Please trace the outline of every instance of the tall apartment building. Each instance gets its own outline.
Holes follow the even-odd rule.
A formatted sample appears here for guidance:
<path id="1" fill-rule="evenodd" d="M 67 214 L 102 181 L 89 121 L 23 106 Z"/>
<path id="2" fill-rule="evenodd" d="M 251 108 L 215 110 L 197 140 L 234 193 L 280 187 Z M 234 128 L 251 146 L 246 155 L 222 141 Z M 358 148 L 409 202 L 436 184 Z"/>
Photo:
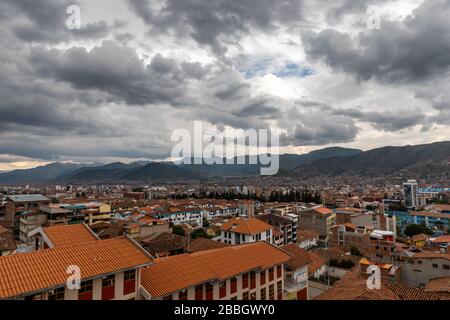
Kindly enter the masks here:
<path id="1" fill-rule="evenodd" d="M 282 300 L 284 287 L 284 264 L 291 259 L 291 255 L 265 242 L 253 243 L 216 249 L 189 254 L 178 255 L 155 260 L 155 263 L 142 271 L 141 288 L 142 299 L 153 300 Z"/>
<path id="2" fill-rule="evenodd" d="M 420 203 L 419 202 L 419 195 L 418 184 L 416 180 L 408 180 L 407 182 L 403 183 L 403 191 L 404 203 L 405 207 L 410 208 L 414 208 L 419 207 Z"/>
<path id="3" fill-rule="evenodd" d="M 261 241 L 266 241 L 273 244 L 273 227 L 270 225 L 256 218 L 234 218 L 225 222 L 221 227 L 221 236 L 220 241 L 223 243 L 235 245 L 238 244 L 249 243 Z"/>
<path id="4" fill-rule="evenodd" d="M 282 234 L 283 240 L 283 244 L 296 243 L 297 239 L 297 219 L 291 218 L 287 216 L 283 216 L 271 213 L 270 214 L 260 215 L 257 218 L 272 226 Z"/>

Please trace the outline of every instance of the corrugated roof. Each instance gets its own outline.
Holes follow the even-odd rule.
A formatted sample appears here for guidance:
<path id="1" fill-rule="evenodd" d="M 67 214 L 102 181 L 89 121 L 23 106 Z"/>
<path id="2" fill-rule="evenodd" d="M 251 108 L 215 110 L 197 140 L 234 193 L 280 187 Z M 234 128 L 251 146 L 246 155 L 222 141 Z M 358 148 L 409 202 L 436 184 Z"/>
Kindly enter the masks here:
<path id="1" fill-rule="evenodd" d="M 38 194 L 33 194 L 31 195 L 12 195 L 8 196 L 8 198 L 15 202 L 33 202 L 46 201 L 50 201 L 50 199 L 42 195 Z"/>
<path id="2" fill-rule="evenodd" d="M 68 277 L 67 268 L 72 265 L 77 265 L 81 270 L 81 279 L 88 279 L 137 267 L 150 265 L 153 260 L 136 243 L 126 237 L 121 237 L 108 240 L 93 241 L 81 244 L 42 250 L 33 252 L 0 257 L 0 298 L 10 298 L 65 285 Z"/>
<path id="3" fill-rule="evenodd" d="M 154 264 L 149 267 L 142 270 L 142 274 L 141 285 L 154 297 L 162 297 L 174 292 L 205 282 L 215 280 L 221 281 L 248 271 L 256 269 L 266 269 L 276 265 L 284 263 L 290 260 L 291 256 L 287 253 L 265 242 L 258 242 L 254 243 L 198 252 L 191 254 L 185 254 L 156 259 Z"/>

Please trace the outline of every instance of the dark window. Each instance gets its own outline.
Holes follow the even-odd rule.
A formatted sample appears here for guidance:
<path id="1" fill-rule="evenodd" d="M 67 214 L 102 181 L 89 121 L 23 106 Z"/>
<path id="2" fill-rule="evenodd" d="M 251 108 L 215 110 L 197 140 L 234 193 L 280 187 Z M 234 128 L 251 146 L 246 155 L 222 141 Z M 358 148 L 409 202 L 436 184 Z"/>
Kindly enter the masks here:
<path id="1" fill-rule="evenodd" d="M 249 292 L 247 291 L 243 293 L 243 300 L 249 300 Z"/>
<path id="2" fill-rule="evenodd" d="M 449 270 L 450 269 L 450 265 L 443 265 L 443 269 Z"/>
<path id="3" fill-rule="evenodd" d="M 93 290 L 93 280 L 87 280 L 89 281 L 85 281 L 81 282 L 79 291 L 77 292 L 79 293 L 83 293 L 92 292 Z"/>
<path id="4" fill-rule="evenodd" d="M 418 264 L 423 264 L 422 260 L 418 260 Z"/>
<path id="5" fill-rule="evenodd" d="M 226 281 L 223 281 L 219 283 L 219 298 L 224 298 L 226 295 Z"/>
<path id="6" fill-rule="evenodd" d="M 272 281 L 273 281 L 274 277 L 274 269 L 273 267 L 269 269 L 269 282 Z"/>
<path id="7" fill-rule="evenodd" d="M 256 292 L 252 292 L 250 295 L 250 300 L 256 300 Z"/>
<path id="8" fill-rule="evenodd" d="M 242 275 L 242 287 L 243 289 L 248 287 L 248 275 L 249 277 L 248 273 L 246 273 Z"/>
<path id="9" fill-rule="evenodd" d="M 206 300 L 212 300 L 213 298 L 213 286 L 210 282 L 206 283 Z"/>
<path id="10" fill-rule="evenodd" d="M 277 276 L 279 279 L 282 275 L 282 265 L 278 265 L 277 268 Z"/>
<path id="11" fill-rule="evenodd" d="M 261 291 L 261 300 L 266 300 L 266 288 L 262 288 Z"/>
<path id="12" fill-rule="evenodd" d="M 128 270 L 130 271 L 125 271 L 124 274 L 124 281 L 133 280 L 136 278 L 136 270 Z"/>
<path id="13" fill-rule="evenodd" d="M 432 264 L 433 268 L 438 268 L 438 265 L 436 264 Z"/>
<path id="14" fill-rule="evenodd" d="M 237 290 L 237 279 L 238 278 L 234 277 L 232 279 L 231 277 L 230 284 L 231 290 L 231 294 L 235 293 Z"/>
<path id="15" fill-rule="evenodd" d="M 260 273 L 260 285 L 264 285 L 266 281 L 266 270 L 262 270 Z"/>
<path id="16" fill-rule="evenodd" d="M 188 296 L 188 291 L 186 290 L 181 290 L 183 291 L 179 291 L 179 298 L 177 299 L 182 300 L 187 300 Z"/>
<path id="17" fill-rule="evenodd" d="M 115 275 L 112 275 L 108 276 L 102 279 L 102 287 L 106 287 L 113 286 L 115 281 Z"/>
<path id="18" fill-rule="evenodd" d="M 65 287 L 61 287 L 56 289 L 55 289 L 49 292 L 48 299 L 49 300 L 64 300 Z"/>
<path id="19" fill-rule="evenodd" d="M 253 289 L 256 287 L 256 273 L 255 271 L 251 271 L 250 274 L 250 288 Z"/>
<path id="20" fill-rule="evenodd" d="M 197 285 L 195 288 L 195 300 L 203 300 L 203 285 L 201 284 L 202 285 Z"/>
<path id="21" fill-rule="evenodd" d="M 274 284 L 271 284 L 269 287 L 269 300 L 274 300 Z"/>
<path id="22" fill-rule="evenodd" d="M 282 300 L 282 281 L 278 281 L 280 282 L 277 282 L 277 298 L 278 300 Z"/>

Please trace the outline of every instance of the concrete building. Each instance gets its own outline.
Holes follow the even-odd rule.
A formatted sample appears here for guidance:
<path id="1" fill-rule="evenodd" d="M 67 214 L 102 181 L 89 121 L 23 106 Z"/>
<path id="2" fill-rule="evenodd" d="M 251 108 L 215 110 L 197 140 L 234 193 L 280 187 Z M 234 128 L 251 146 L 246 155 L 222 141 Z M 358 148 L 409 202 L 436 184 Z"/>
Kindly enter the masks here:
<path id="1" fill-rule="evenodd" d="M 275 229 L 282 233 L 283 239 L 283 244 L 296 243 L 297 239 L 297 219 L 290 218 L 289 216 L 283 216 L 276 214 L 271 213 L 257 216 L 257 219 L 259 219 L 270 225 Z"/>
<path id="2" fill-rule="evenodd" d="M 307 210 L 299 211 L 299 230 L 313 230 L 317 231 L 322 238 L 327 239 L 330 234 L 330 229 L 335 225 L 336 221 L 336 214 L 331 210 L 325 207 L 321 206 L 322 207 L 317 207 Z"/>
<path id="3" fill-rule="evenodd" d="M 158 260 L 151 266 L 142 270 L 141 295 L 143 299 L 152 300 L 282 300 L 284 287 L 284 264 L 293 257 L 289 254 L 265 242 L 254 243 L 203 251 L 197 253 L 177 255 Z M 177 277 L 173 277 L 173 272 L 177 273 Z M 169 277 L 172 281 L 166 281 Z"/>
<path id="4" fill-rule="evenodd" d="M 105 240 L 97 240 L 62 246 L 21 254 L 17 254 L 0 257 L 0 277 L 3 281 L 0 285 L 0 299 L 39 300 L 133 300 L 138 298 L 139 287 L 142 268 L 148 266 L 152 263 L 151 257 L 136 243 L 129 238 L 120 237 L 115 239 Z M 75 282 L 69 282 L 74 287 L 68 287 L 67 282 L 69 276 L 67 272 L 69 266 L 74 266 L 72 272 L 76 272 L 75 265 L 80 272 L 81 277 L 79 290 L 75 286 Z M 56 238 L 65 237 L 65 233 L 60 233 Z"/>
<path id="5" fill-rule="evenodd" d="M 14 195 L 8 196 L 6 208 L 5 221 L 8 227 L 12 228 L 14 237 L 19 240 L 20 220 L 21 216 L 28 213 L 33 212 L 37 212 L 40 206 L 46 205 L 50 204 L 51 200 L 46 197 L 42 195 L 36 194 L 30 195 Z"/>
<path id="6" fill-rule="evenodd" d="M 221 232 L 220 241 L 223 243 L 235 245 L 239 244 L 256 242 L 261 241 L 265 241 L 273 244 L 273 227 L 270 225 L 256 218 L 234 218 L 225 222 L 221 227 Z"/>
<path id="7" fill-rule="evenodd" d="M 450 253 L 445 253 L 426 251 L 420 251 L 416 252 L 410 251 L 403 251 L 399 253 L 396 253 L 394 258 L 395 264 L 401 268 L 401 281 L 406 284 L 414 287 L 423 288 L 433 279 L 445 277 L 450 277 Z"/>
<path id="8" fill-rule="evenodd" d="M 308 266 L 313 262 L 308 253 L 299 247 L 295 244 L 286 245 L 280 248 L 290 254 L 294 257 L 285 264 L 285 295 L 288 300 L 308 300 Z"/>

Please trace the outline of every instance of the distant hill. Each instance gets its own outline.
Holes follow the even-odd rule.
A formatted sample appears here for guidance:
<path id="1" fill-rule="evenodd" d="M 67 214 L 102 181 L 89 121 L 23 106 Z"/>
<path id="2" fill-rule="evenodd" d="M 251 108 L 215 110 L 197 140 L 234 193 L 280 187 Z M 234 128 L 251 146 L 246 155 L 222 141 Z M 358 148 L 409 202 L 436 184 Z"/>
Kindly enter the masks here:
<path id="1" fill-rule="evenodd" d="M 87 166 L 87 164 L 83 164 L 61 163 L 56 162 L 43 166 L 36 167 L 31 169 L 15 170 L 0 174 L 0 184 L 18 184 L 33 183 L 46 182 L 56 178 L 56 177 L 67 174 L 83 167 Z"/>
<path id="2" fill-rule="evenodd" d="M 405 174 L 416 172 L 418 176 L 423 175 L 429 175 L 441 174 L 444 169 L 449 167 L 450 159 L 450 142 L 439 142 L 437 143 L 413 146 L 395 147 L 384 147 L 364 152 L 348 157 L 335 157 L 317 160 L 308 164 L 302 164 L 292 171 L 292 175 L 299 177 L 328 176 L 382 176 L 401 172 Z M 450 171 L 445 172 L 448 176 Z"/>

